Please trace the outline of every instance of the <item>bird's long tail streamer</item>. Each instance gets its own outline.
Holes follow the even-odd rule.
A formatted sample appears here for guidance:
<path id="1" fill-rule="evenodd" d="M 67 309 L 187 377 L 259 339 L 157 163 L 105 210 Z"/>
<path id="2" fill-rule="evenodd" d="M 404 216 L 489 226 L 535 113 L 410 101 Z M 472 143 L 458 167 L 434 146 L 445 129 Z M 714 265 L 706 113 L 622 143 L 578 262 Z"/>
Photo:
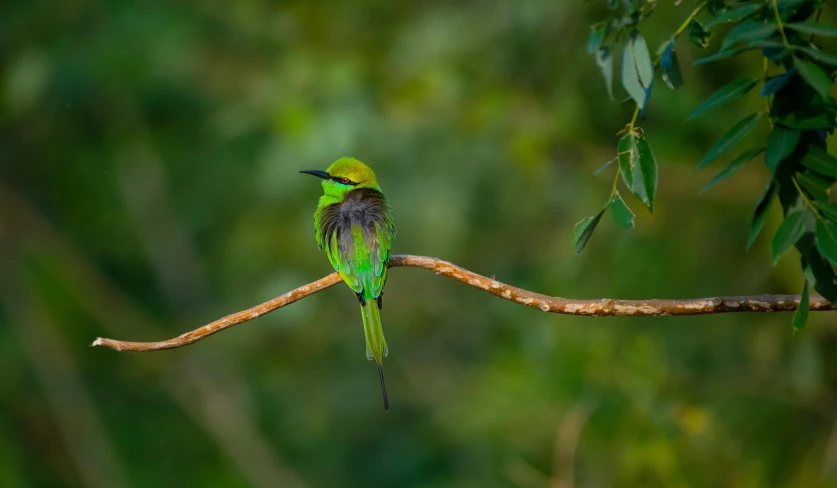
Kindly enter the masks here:
<path id="1" fill-rule="evenodd" d="M 375 299 L 365 301 L 361 307 L 366 345 L 366 352 L 368 360 L 374 359 L 377 365 L 385 410 L 389 410 L 389 405 L 383 371 L 382 366 L 382 359 L 388 354 L 388 350 L 382 328 L 378 306 Z"/>

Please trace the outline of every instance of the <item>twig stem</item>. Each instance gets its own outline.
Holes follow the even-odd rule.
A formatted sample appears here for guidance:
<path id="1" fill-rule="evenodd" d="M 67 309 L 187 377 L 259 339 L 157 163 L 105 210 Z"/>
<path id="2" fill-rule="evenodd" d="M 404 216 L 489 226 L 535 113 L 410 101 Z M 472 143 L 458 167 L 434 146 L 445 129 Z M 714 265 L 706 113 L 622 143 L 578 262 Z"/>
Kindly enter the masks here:
<path id="1" fill-rule="evenodd" d="M 774 9 L 775 18 L 779 32 L 783 40 L 783 44 L 787 47 L 789 46 L 789 43 L 785 33 L 783 24 L 780 17 L 778 7 L 777 0 L 772 0 L 773 9 Z"/>

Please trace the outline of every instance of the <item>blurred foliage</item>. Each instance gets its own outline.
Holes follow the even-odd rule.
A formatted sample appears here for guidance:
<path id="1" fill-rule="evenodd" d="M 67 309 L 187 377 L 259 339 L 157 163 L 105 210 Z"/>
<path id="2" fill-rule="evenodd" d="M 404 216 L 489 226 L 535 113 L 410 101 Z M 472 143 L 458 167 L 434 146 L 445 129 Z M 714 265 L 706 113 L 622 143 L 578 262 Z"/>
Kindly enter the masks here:
<path id="1" fill-rule="evenodd" d="M 658 180 L 657 162 L 643 133 L 636 123 L 650 99 L 656 69 L 669 89 L 676 89 L 684 83 L 675 45 L 679 36 L 685 32 L 695 46 L 707 48 L 714 27 L 734 24 L 725 34 L 719 52 L 696 60 L 695 65 L 728 59 L 756 50 L 763 55 L 763 67 L 760 78 L 737 78 L 718 89 L 693 110 L 686 120 L 690 120 L 745 95 L 761 83 L 764 108 L 741 119 L 719 138 L 698 163 L 699 169 L 719 159 L 759 124 L 766 112 L 770 130 L 763 143 L 740 154 L 704 186 L 705 190 L 730 177 L 745 164 L 762 154 L 771 173 L 764 192 L 758 201 L 750 226 L 747 248 L 762 230 L 767 212 L 774 198 L 780 200 L 785 218 L 772 240 L 771 249 L 774 265 L 793 245 L 799 250 L 804 274 L 803 299 L 792 322 L 795 332 L 804 327 L 808 312 L 808 284 L 833 303 L 837 303 L 837 275 L 833 268 L 837 261 L 837 205 L 831 203 L 829 192 L 837 179 L 837 158 L 827 153 L 826 138 L 837 126 L 837 102 L 830 96 L 837 62 L 837 56 L 821 47 L 816 39 L 837 37 L 837 27 L 818 22 L 825 4 L 823 0 L 759 0 L 741 1 L 703 0 L 685 19 L 668 40 L 661 45 L 653 63 L 645 40 L 638 30 L 641 21 L 647 20 L 661 3 L 655 0 L 627 0 L 621 3 L 609 0 L 609 9 L 622 12 L 592 26 L 587 45 L 600 67 L 612 99 L 613 52 L 622 45 L 621 82 L 635 106 L 634 114 L 619 142 L 616 174 L 610 199 L 596 217 L 587 217 L 576 224 L 572 245 L 577 254 L 582 251 L 605 210 L 611 208 L 617 221 L 625 206 L 617 190 L 620 173 L 625 186 L 652 211 Z M 705 26 L 698 19 L 704 11 L 711 18 Z M 771 75 L 771 66 L 782 71 Z"/>
<path id="2" fill-rule="evenodd" d="M 798 292 L 804 276 L 789 255 L 769 268 L 770 238 L 784 217 L 776 206 L 764 212 L 764 230 L 746 253 L 747 222 L 771 172 L 765 165 L 743 165 L 725 184 L 698 195 L 706 179 L 694 175 L 694 164 L 735 121 L 764 107 L 754 95 L 718 107 L 707 117 L 681 123 L 700 102 L 731 81 L 763 72 L 758 50 L 697 67 L 693 59 L 719 51 L 728 24 L 713 27 L 709 38 L 693 26 L 685 35 L 709 44 L 705 50 L 679 38 L 676 52 L 684 84 L 674 92 L 659 87 L 638 119 L 660 171 L 653 212 L 604 220 L 580 257 L 568 248 L 574 223 L 607 197 L 612 183 L 590 174 L 618 150 L 615 137 L 635 111 L 606 98 L 598 66 L 585 51 L 590 25 L 610 15 L 607 2 L 235 2 L 113 2 L 12 2 L 0 17 L 0 459 L 0 486 L 480 486 L 837 486 L 837 330 L 832 314 L 812 312 L 806 332 L 791 340 L 787 315 L 740 314 L 676 318 L 585 318 L 542 314 L 419 270 L 397 269 L 390 274 L 383 319 L 391 352 L 386 364 L 392 411 L 381 411 L 375 367 L 366 360 L 356 300 L 342 285 L 181 350 L 134 355 L 87 347 L 96 336 L 149 341 L 173 336 L 321 277 L 331 268 L 314 243 L 312 216 L 320 189 L 298 169 L 323 168 L 340 156 L 352 155 L 372 165 L 394 208 L 399 232 L 392 252 L 435 255 L 526 289 L 562 296 L 643 298 Z M 641 29 L 649 47 L 664 43 L 699 4 L 662 0 Z M 763 122 L 742 137 L 749 148 L 764 144 L 769 130 Z M 826 5 L 818 22 L 835 26 L 837 13 Z M 822 38 L 823 51 L 834 52 L 834 39 Z"/>

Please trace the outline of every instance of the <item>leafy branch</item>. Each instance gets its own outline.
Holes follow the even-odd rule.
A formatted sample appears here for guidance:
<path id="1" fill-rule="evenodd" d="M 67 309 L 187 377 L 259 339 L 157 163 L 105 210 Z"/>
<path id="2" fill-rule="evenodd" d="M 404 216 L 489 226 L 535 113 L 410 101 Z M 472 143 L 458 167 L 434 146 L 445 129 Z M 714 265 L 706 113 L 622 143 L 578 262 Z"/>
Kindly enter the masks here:
<path id="1" fill-rule="evenodd" d="M 756 205 L 750 225 L 747 243 L 748 249 L 762 230 L 768 210 L 775 199 L 780 201 L 784 217 L 771 242 L 771 252 L 774 264 L 793 246 L 799 251 L 804 275 L 803 297 L 807 297 L 809 284 L 832 303 L 837 303 L 837 275 L 833 267 L 837 262 L 837 206 L 829 201 L 830 191 L 837 179 L 837 158 L 827 153 L 826 138 L 836 127 L 837 103 L 830 95 L 837 63 L 837 56 L 824 51 L 815 43 L 816 37 L 837 37 L 837 27 L 819 23 L 820 13 L 825 4 L 823 0 L 760 0 L 738 1 L 710 0 L 700 2 L 658 50 L 655 61 L 651 62 L 646 42 L 639 31 L 639 24 L 648 18 L 660 2 L 649 0 L 621 1 L 622 13 L 593 26 L 587 46 L 603 73 L 608 91 L 612 99 L 613 53 L 621 44 L 622 54 L 621 83 L 635 107 L 630 123 L 619 132 L 618 155 L 596 173 L 615 161 L 619 162 L 609 200 L 598 214 L 581 220 L 573 230 L 573 248 L 579 254 L 592 235 L 605 210 L 610 209 L 617 223 L 632 229 L 634 216 L 617 190 L 620 174 L 624 185 L 652 212 L 657 186 L 657 163 L 643 132 L 635 123 L 647 107 L 656 72 L 671 90 L 684 84 L 674 44 L 684 32 L 698 48 L 708 48 L 713 30 L 729 25 L 717 52 L 693 62 L 700 65 L 758 50 L 763 58 L 761 76 L 733 80 L 716 91 L 694 109 L 686 121 L 702 116 L 718 107 L 747 95 L 760 84 L 759 94 L 764 100 L 764 110 L 747 116 L 732 125 L 696 164 L 701 169 L 719 160 L 765 119 L 769 122 L 769 131 L 764 143 L 737 155 L 700 190 L 705 191 L 733 175 L 747 163 L 761 156 L 771 173 L 764 192 Z M 797 331 L 804 325 L 807 312 L 804 299 L 801 309 L 792 322 Z M 615 11 L 621 3 L 610 0 L 607 4 Z M 698 18 L 703 14 L 711 18 L 703 25 Z M 771 67 L 782 71 L 771 76 Z"/>

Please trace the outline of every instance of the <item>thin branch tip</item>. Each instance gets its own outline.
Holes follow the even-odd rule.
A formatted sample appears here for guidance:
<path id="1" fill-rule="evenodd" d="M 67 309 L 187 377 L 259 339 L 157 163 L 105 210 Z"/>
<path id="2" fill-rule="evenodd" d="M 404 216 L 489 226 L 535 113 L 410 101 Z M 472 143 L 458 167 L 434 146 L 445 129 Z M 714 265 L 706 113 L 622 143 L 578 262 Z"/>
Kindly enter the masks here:
<path id="1" fill-rule="evenodd" d="M 641 300 L 589 299 L 582 300 L 548 296 L 511 286 L 472 272 L 446 261 L 430 257 L 410 255 L 395 255 L 390 260 L 389 267 L 417 267 L 435 272 L 514 303 L 548 312 L 572 315 L 603 316 L 651 316 L 696 315 L 726 313 L 795 311 L 800 301 L 800 295 L 772 295 L 740 296 L 674 300 L 655 299 Z M 234 313 L 174 338 L 156 342 L 129 342 L 99 337 L 90 346 L 102 346 L 121 351 L 148 351 L 170 349 L 189 345 L 217 332 L 254 319 L 339 283 L 341 279 L 336 272 L 321 279 L 293 290 L 273 299 L 246 310 Z M 809 311 L 833 311 L 837 308 L 820 295 L 810 295 L 809 300 Z"/>

